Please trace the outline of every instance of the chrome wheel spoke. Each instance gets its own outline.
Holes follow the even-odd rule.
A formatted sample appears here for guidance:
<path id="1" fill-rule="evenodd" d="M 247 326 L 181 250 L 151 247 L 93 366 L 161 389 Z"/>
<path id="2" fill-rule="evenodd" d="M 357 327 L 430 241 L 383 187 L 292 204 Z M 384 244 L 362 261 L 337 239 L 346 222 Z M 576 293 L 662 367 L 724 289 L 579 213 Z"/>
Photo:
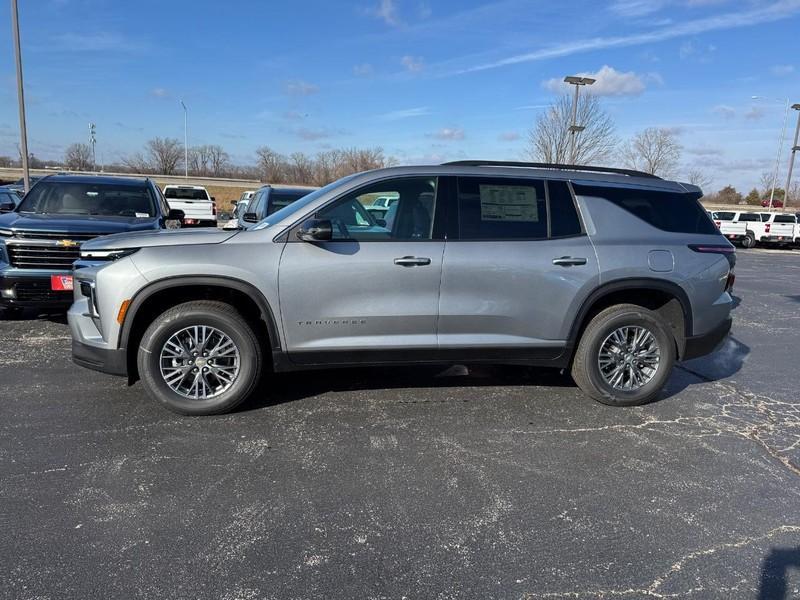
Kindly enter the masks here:
<path id="1" fill-rule="evenodd" d="M 203 400 L 217 396 L 223 393 L 233 385 L 239 375 L 240 367 L 239 349 L 231 338 L 220 330 L 210 326 L 196 325 L 181 330 L 172 335 L 163 345 L 159 358 L 161 375 L 165 383 L 175 392 L 185 398 L 196 400 Z"/>
<path id="2" fill-rule="evenodd" d="M 652 380 L 659 368 L 661 355 L 659 344 L 653 332 L 642 326 L 623 326 L 611 332 L 601 344 L 597 359 L 597 364 L 601 375 L 607 384 L 613 388 L 625 391 L 635 391 L 646 385 Z"/>

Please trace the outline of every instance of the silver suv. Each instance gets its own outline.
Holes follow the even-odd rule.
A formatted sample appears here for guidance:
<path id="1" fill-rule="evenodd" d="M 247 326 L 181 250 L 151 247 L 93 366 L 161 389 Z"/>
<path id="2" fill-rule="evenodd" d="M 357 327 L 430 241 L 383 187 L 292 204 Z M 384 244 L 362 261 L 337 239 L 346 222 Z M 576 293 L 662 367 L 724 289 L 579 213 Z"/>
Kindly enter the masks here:
<path id="1" fill-rule="evenodd" d="M 432 363 L 506 363 L 570 369 L 575 382 L 591 398 L 610 405 L 637 405 L 657 398 L 675 362 L 712 352 L 729 333 L 735 253 L 699 204 L 700 188 L 628 170 L 524 163 L 465 161 L 437 166 L 395 167 L 351 175 L 301 198 L 246 231 L 184 230 L 112 235 L 85 243 L 75 267 L 75 301 L 69 313 L 75 363 L 142 382 L 151 396 L 170 410 L 195 416 L 230 411 L 252 393 L 263 373 L 344 366 Z M 378 197 L 399 198 L 381 218 L 375 218 L 367 208 Z"/>

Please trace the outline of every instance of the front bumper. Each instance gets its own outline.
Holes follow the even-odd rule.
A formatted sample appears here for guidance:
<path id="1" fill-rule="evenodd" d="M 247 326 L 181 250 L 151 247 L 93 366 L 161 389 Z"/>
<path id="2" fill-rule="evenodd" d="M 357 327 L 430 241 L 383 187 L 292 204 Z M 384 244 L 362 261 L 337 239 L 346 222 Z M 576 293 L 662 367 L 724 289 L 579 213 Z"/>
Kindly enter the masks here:
<path id="1" fill-rule="evenodd" d="M 722 345 L 727 338 L 732 326 L 732 318 L 729 317 L 714 329 L 704 334 L 697 336 L 688 337 L 685 342 L 684 351 L 681 360 L 688 360 L 706 355 L 714 352 Z"/>
<path id="2" fill-rule="evenodd" d="M 120 376 L 128 376 L 127 357 L 127 352 L 123 349 L 107 349 L 89 345 L 73 339 L 72 344 L 72 358 L 74 363 L 80 366 L 108 374 Z"/>
<path id="3" fill-rule="evenodd" d="M 69 274 L 62 271 L 25 272 L 11 268 L 0 272 L 0 306 L 28 308 L 53 308 L 66 309 L 73 302 L 73 293 L 69 291 L 55 291 L 51 289 L 51 275 L 62 275 Z"/>

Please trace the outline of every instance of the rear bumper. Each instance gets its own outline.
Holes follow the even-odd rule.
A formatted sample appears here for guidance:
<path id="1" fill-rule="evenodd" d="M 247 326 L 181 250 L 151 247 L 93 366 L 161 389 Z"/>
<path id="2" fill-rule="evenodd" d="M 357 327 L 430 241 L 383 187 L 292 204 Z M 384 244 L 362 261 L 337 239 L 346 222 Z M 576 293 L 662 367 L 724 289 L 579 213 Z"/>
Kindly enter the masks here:
<path id="1" fill-rule="evenodd" d="M 108 374 L 120 376 L 128 376 L 127 361 L 127 352 L 123 349 L 106 349 L 88 345 L 73 339 L 72 344 L 72 356 L 73 362 L 80 366 Z"/>
<path id="2" fill-rule="evenodd" d="M 732 325 L 732 318 L 728 318 L 714 329 L 703 335 L 688 337 L 686 341 L 683 354 L 680 360 L 688 360 L 706 355 L 712 353 L 719 348 L 728 336 Z"/>
<path id="3" fill-rule="evenodd" d="M 762 237 L 760 241 L 767 243 L 780 243 L 789 244 L 793 242 L 793 236 L 789 235 L 790 236 L 783 236 L 767 235 Z"/>
<path id="4" fill-rule="evenodd" d="M 731 241 L 740 241 L 747 237 L 747 235 L 745 234 L 723 234 L 725 238 Z"/>
<path id="5" fill-rule="evenodd" d="M 13 268 L 0 272 L 0 306 L 27 308 L 50 308 L 67 309 L 73 300 L 73 294 L 70 290 L 64 292 L 51 290 L 51 274 L 67 274 L 63 272 L 47 271 L 40 273 L 15 274 Z"/>

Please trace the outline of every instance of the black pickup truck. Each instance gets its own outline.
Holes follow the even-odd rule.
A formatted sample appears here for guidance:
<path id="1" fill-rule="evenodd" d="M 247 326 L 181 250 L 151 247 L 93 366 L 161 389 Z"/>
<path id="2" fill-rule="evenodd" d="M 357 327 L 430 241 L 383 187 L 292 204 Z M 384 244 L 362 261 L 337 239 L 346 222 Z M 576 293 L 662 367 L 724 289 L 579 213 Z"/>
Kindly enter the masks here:
<path id="1" fill-rule="evenodd" d="M 24 308 L 67 308 L 72 302 L 72 264 L 79 258 L 80 246 L 85 241 L 103 235 L 180 226 L 183 215 L 182 211 L 171 211 L 158 186 L 149 179 L 142 179 L 85 175 L 53 175 L 40 179 L 17 207 L 0 203 L 0 307 L 8 311 L 19 311 Z"/>

